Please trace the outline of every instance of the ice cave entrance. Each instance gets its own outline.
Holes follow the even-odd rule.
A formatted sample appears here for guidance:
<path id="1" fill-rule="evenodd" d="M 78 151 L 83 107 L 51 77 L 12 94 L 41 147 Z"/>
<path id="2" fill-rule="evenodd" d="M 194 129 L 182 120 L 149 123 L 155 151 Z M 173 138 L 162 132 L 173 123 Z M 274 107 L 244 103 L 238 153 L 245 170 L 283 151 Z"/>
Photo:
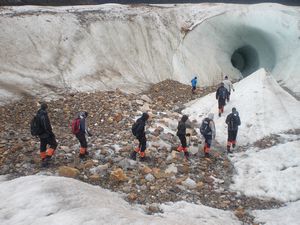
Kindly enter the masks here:
<path id="1" fill-rule="evenodd" d="M 231 61 L 232 65 L 240 71 L 243 76 L 244 77 L 245 77 L 258 70 L 259 68 L 259 57 L 257 51 L 252 46 L 248 45 L 246 45 L 235 50 L 232 55 L 231 57 Z"/>

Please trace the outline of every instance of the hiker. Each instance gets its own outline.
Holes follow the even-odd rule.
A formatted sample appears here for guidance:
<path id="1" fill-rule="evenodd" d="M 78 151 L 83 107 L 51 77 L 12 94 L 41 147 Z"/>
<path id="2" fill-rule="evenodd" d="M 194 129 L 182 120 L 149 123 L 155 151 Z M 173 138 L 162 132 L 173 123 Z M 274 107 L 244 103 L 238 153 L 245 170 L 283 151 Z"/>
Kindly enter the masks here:
<path id="1" fill-rule="evenodd" d="M 77 119 L 79 119 L 79 127 L 78 132 L 75 132 L 76 138 L 79 140 L 80 144 L 79 158 L 82 159 L 83 159 L 89 154 L 87 150 L 87 143 L 86 136 L 84 135 L 88 135 L 90 138 L 92 135 L 89 131 L 87 125 L 86 119 L 88 115 L 88 112 L 79 112 Z"/>
<path id="2" fill-rule="evenodd" d="M 191 80 L 192 88 L 192 93 L 195 94 L 197 83 L 197 78 L 195 75 L 194 79 Z"/>
<path id="3" fill-rule="evenodd" d="M 211 113 L 205 119 L 204 118 L 200 127 L 200 132 L 203 136 L 205 140 L 204 146 L 203 150 L 206 158 L 209 158 L 210 156 L 209 152 L 210 152 L 212 142 L 213 138 L 214 140 L 216 135 L 215 125 L 213 119 L 214 119 L 214 115 L 215 114 Z"/>
<path id="4" fill-rule="evenodd" d="M 233 87 L 232 82 L 229 80 L 227 75 L 226 74 L 224 81 L 223 79 L 224 87 L 227 89 L 228 93 L 227 98 L 227 102 L 231 101 L 230 100 L 230 98 L 231 90 L 235 91 Z"/>
<path id="5" fill-rule="evenodd" d="M 228 132 L 227 147 L 227 151 L 228 153 L 232 153 L 233 152 L 230 149 L 232 144 L 232 148 L 235 148 L 236 144 L 236 139 L 238 130 L 238 126 L 242 125 L 240 119 L 239 114 L 235 107 L 233 107 L 232 110 L 232 112 L 227 116 L 226 121 L 225 121 L 228 127 Z"/>
<path id="6" fill-rule="evenodd" d="M 42 162 L 42 167 L 44 167 L 48 166 L 50 161 L 51 161 L 52 156 L 53 156 L 58 144 L 57 143 L 54 133 L 53 133 L 51 124 L 48 115 L 47 110 L 48 106 L 46 103 L 42 103 L 37 113 L 37 118 L 39 118 L 41 127 L 41 133 L 38 135 L 40 139 L 40 155 Z M 49 145 L 49 147 L 47 150 L 47 145 Z"/>
<path id="7" fill-rule="evenodd" d="M 133 125 L 132 128 L 132 132 L 134 136 L 138 139 L 139 143 L 138 147 L 131 153 L 130 158 L 134 160 L 136 160 L 136 156 L 138 152 L 140 155 L 140 161 L 145 161 L 146 159 L 145 153 L 146 147 L 146 143 L 147 141 L 145 133 L 145 127 L 146 123 L 149 118 L 149 114 L 147 113 L 143 113 L 141 117 L 138 119 L 136 121 Z"/>
<path id="8" fill-rule="evenodd" d="M 186 130 L 187 126 L 186 123 L 188 119 L 188 117 L 187 115 L 183 115 L 181 119 L 178 123 L 177 131 L 176 135 L 179 137 L 181 144 L 177 149 L 177 151 L 182 152 L 184 152 L 185 157 L 187 157 L 189 156 L 187 144 L 186 135 Z"/>
<path id="9" fill-rule="evenodd" d="M 223 81 L 218 89 L 217 88 L 216 94 L 216 98 L 218 101 L 219 117 L 221 117 L 221 113 L 225 112 L 224 111 L 224 107 L 226 104 L 226 100 L 228 96 L 228 92 L 226 88 L 225 89 L 224 84 Z"/>

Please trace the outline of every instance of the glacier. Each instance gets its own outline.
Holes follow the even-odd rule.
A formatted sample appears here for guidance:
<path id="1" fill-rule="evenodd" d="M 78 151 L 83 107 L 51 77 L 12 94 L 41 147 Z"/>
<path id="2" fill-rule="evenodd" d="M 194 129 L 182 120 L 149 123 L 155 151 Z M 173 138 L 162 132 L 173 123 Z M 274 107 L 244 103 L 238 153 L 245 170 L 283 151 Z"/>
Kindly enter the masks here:
<path id="1" fill-rule="evenodd" d="M 225 74 L 234 80 L 239 80 L 264 67 L 278 82 L 297 98 L 300 96 L 300 81 L 297 63 L 300 53 L 300 13 L 299 8 L 266 3 L 254 5 L 212 4 L 154 5 L 131 6 L 114 4 L 93 6 L 43 7 L 34 6 L 2 7 L 0 14 L 0 94 L 0 105 L 25 95 L 37 96 L 41 99 L 68 91 L 94 91 L 111 90 L 117 88 L 129 92 L 138 92 L 145 89 L 151 84 L 167 79 L 172 79 L 188 84 L 193 74 L 198 74 L 200 86 L 219 84 Z"/>

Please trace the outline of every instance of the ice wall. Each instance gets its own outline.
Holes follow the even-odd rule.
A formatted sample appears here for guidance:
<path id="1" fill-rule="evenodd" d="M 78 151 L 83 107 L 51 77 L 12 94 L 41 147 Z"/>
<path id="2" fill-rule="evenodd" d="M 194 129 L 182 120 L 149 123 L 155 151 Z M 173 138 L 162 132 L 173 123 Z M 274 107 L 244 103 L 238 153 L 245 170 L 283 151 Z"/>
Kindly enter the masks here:
<path id="1" fill-rule="evenodd" d="M 169 78 L 188 84 L 194 74 L 199 74 L 200 86 L 219 83 L 223 75 L 227 74 L 234 79 L 242 78 L 263 66 L 288 88 L 299 96 L 300 90 L 297 60 L 300 54 L 299 46 L 299 21 L 300 17 L 299 8 L 270 4 L 250 5 L 200 4 L 191 5 L 141 6 L 135 7 L 109 4 L 100 6 L 54 7 L 18 7 L 2 8 L 0 12 L 0 103 L 22 95 L 37 95 L 45 97 L 68 90 L 89 91 L 114 89 L 118 87 L 129 92 L 142 90 L 150 84 Z"/>

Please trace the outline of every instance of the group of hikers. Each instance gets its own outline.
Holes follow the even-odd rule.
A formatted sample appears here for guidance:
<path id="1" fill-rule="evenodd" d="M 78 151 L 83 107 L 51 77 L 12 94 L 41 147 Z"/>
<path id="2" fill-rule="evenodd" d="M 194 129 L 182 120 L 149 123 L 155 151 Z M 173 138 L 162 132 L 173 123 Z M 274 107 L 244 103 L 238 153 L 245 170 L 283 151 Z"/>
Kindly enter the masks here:
<path id="1" fill-rule="evenodd" d="M 47 109 L 48 107 L 46 103 L 42 103 L 36 115 L 31 122 L 31 135 L 40 137 L 40 154 L 42 167 L 47 167 L 58 145 L 48 116 Z M 88 112 L 79 112 L 75 119 L 72 122 L 72 132 L 76 137 L 80 143 L 79 158 L 84 159 L 89 153 L 87 149 L 88 146 L 86 136 L 92 136 L 87 127 L 86 119 L 88 116 Z M 132 132 L 133 134 L 139 142 L 138 146 L 131 152 L 130 157 L 131 159 L 136 160 L 138 153 L 140 157 L 140 161 L 145 161 L 146 157 L 145 153 L 147 140 L 146 138 L 145 129 L 146 124 L 149 118 L 149 114 L 145 112 L 141 117 L 136 120 L 132 127 Z M 203 119 L 200 128 L 200 132 L 205 140 L 203 148 L 204 156 L 206 157 L 210 157 L 210 152 L 212 141 L 216 135 L 216 131 L 214 121 L 214 113 L 209 113 L 207 117 Z M 227 151 L 228 153 L 232 153 L 231 148 L 235 148 L 236 144 L 236 139 L 239 125 L 241 124 L 239 114 L 234 106 L 231 113 L 226 118 L 225 122 L 228 128 Z M 231 89 L 234 90 L 231 82 L 226 75 L 225 78 L 216 92 L 216 98 L 218 101 L 219 117 L 224 111 L 224 106 L 230 99 L 230 93 Z M 184 114 L 178 123 L 176 136 L 177 135 L 181 144 L 176 150 L 183 153 L 187 159 L 189 156 L 187 141 L 186 136 L 192 135 L 186 132 L 188 121 L 188 116 Z M 192 81 L 192 93 L 195 93 L 197 82 L 197 76 Z"/>
<path id="2" fill-rule="evenodd" d="M 42 103 L 36 115 L 31 122 L 31 135 L 40 137 L 40 148 L 41 166 L 46 167 L 48 166 L 56 149 L 58 145 L 54 134 L 52 128 L 49 117 L 47 112 L 48 106 L 46 103 Z M 86 135 L 92 136 L 87 127 L 86 120 L 88 113 L 86 112 L 79 112 L 77 116 L 72 123 L 72 132 L 78 140 L 80 144 L 79 154 L 79 158 L 83 159 L 89 154 L 87 150 L 87 144 Z"/>

